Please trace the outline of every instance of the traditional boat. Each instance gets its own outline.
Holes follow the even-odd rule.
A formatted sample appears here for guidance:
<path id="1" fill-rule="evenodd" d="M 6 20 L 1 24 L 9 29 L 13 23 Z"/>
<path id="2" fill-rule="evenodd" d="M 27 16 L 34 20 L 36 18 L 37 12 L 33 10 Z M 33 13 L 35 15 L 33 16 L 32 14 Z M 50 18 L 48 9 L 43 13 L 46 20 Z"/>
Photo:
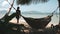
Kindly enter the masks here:
<path id="1" fill-rule="evenodd" d="M 30 18 L 22 16 L 25 20 L 31 27 L 36 29 L 45 28 L 47 24 L 51 21 L 51 17 L 54 15 L 52 15 L 42 18 Z M 4 22 L 8 22 L 17 15 L 16 14 L 16 13 L 11 14 L 13 15 L 8 16 L 8 15 L 3 17 L 2 19 L 6 21 Z"/>

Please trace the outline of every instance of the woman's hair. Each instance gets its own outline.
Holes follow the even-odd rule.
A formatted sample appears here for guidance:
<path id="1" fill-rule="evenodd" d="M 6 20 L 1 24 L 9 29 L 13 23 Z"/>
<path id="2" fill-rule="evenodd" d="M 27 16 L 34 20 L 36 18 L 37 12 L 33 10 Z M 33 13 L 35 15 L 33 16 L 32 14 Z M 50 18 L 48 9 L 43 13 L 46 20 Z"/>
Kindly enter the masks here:
<path id="1" fill-rule="evenodd" d="M 20 7 L 17 7 L 18 10 Z"/>

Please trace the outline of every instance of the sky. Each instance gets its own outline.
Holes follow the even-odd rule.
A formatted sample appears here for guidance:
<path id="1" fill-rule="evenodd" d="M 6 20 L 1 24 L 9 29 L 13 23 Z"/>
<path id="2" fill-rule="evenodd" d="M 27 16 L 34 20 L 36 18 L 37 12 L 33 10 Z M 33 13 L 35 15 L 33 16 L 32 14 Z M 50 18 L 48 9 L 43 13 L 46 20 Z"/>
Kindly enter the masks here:
<path id="1" fill-rule="evenodd" d="M 16 8 L 18 6 L 20 7 L 21 12 L 25 12 L 29 11 L 27 12 L 35 11 L 39 12 L 40 14 L 40 12 L 45 13 L 52 13 L 58 6 L 58 1 L 56 0 L 49 0 L 48 2 L 44 3 L 32 4 L 28 5 L 17 5 L 15 0 L 14 7 Z M 0 11 L 4 10 L 8 10 L 10 6 L 6 0 L 0 0 Z M 12 0 L 7 0 L 11 3 L 12 3 Z M 16 12 L 14 11 L 16 10 L 12 9 L 13 12 Z M 59 10 L 55 11 L 58 12 L 59 12 Z M 0 15 L 1 15 L 1 14 L 0 13 Z M 14 20 L 13 19 L 13 21 L 14 21 Z"/>
<path id="2" fill-rule="evenodd" d="M 56 0 L 49 0 L 48 2 L 44 3 L 33 4 L 27 5 L 19 5 L 21 9 L 20 8 L 21 12 L 27 11 L 31 11 L 44 12 L 52 12 L 56 9 L 58 5 L 58 1 Z M 10 6 L 6 0 L 0 0 L 0 10 L 8 10 L 8 9 Z M 18 5 L 16 4 L 16 0 L 15 2 L 14 5 L 15 9 Z M 12 0 L 7 0 L 11 3 L 12 3 Z M 57 12 L 59 12 L 58 9 Z M 1 9 L 2 8 L 4 9 Z M 14 12 L 15 12 L 15 11 L 14 10 Z"/>

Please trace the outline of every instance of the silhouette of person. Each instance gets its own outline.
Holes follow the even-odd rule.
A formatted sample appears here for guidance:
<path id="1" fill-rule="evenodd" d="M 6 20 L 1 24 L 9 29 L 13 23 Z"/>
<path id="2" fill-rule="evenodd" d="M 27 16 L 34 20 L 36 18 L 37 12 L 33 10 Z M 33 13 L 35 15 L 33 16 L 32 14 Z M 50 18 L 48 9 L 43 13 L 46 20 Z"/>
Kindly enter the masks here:
<path id="1" fill-rule="evenodd" d="M 19 19 L 21 16 L 21 11 L 19 9 L 21 8 L 17 7 L 16 14 L 17 23 L 19 23 Z"/>
<path id="2" fill-rule="evenodd" d="M 51 24 L 51 28 L 54 28 L 54 26 L 55 25 Z"/>

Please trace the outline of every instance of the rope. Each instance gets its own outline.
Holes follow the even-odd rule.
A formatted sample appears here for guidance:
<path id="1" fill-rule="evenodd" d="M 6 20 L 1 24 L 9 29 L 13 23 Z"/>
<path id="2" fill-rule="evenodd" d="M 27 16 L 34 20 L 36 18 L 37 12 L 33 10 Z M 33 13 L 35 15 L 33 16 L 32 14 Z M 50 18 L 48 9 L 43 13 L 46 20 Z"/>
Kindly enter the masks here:
<path id="1" fill-rule="evenodd" d="M 9 7 L 9 12 L 5 14 L 5 16 L 1 19 L 5 19 L 6 15 L 7 17 L 10 12 L 13 6 L 14 2 L 14 0 L 13 1 L 10 8 Z M 7 1 L 9 0 L 5 0 Z"/>
<path id="2" fill-rule="evenodd" d="M 13 6 L 15 0 L 13 0 L 12 4 L 9 3 L 8 0 L 6 1 L 12 6 L 9 8 L 9 12 L 6 14 L 9 14 Z"/>
<path id="3" fill-rule="evenodd" d="M 54 13 L 55 13 L 59 7 L 57 7 L 51 14 L 52 17 Z"/>
<path id="4" fill-rule="evenodd" d="M 52 13 L 52 14 L 56 12 L 56 10 L 60 7 L 57 7 Z"/>
<path id="5" fill-rule="evenodd" d="M 10 4 L 8 5 L 11 5 L 8 1 L 6 1 Z M 13 8 L 16 10 L 14 7 Z"/>

